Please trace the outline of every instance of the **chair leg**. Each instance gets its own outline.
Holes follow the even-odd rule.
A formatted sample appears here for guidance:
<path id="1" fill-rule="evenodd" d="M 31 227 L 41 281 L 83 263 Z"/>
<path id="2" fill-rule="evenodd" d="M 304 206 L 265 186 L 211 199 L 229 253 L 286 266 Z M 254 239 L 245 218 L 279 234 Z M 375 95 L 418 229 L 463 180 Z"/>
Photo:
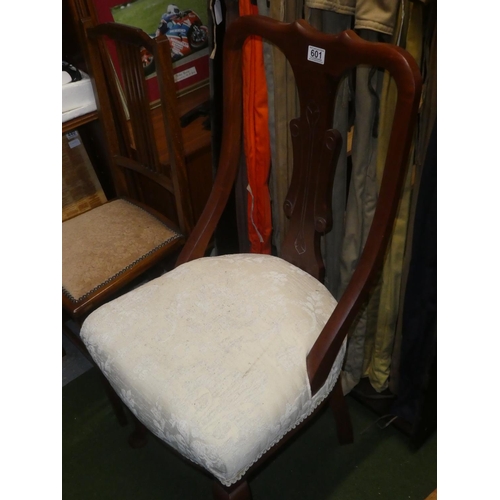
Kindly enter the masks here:
<path id="1" fill-rule="evenodd" d="M 123 403 L 112 387 L 111 385 L 102 372 L 98 368 L 102 382 L 104 386 L 108 398 L 118 421 L 121 426 L 125 426 L 128 422 Z M 97 366 L 95 362 L 90 355 L 85 345 L 79 335 L 75 334 L 63 320 L 62 328 L 64 335 L 79 349 L 83 356 L 91 362 L 95 366 Z M 63 350 L 63 356 L 65 353 L 64 348 Z"/>
<path id="2" fill-rule="evenodd" d="M 336 422 L 338 438 L 340 445 L 349 444 L 354 441 L 352 424 L 347 404 L 342 390 L 341 377 L 339 376 L 330 397 L 330 405 L 333 411 Z"/>
<path id="3" fill-rule="evenodd" d="M 213 496 L 214 500 L 252 500 L 251 491 L 247 481 L 244 481 L 228 487 L 223 486 L 218 480 L 213 480 Z"/>
<path id="4" fill-rule="evenodd" d="M 127 425 L 128 422 L 123 403 L 109 382 L 106 378 L 101 372 L 100 374 L 106 393 L 114 411 L 116 417 L 120 425 L 123 426 Z"/>
<path id="5" fill-rule="evenodd" d="M 134 430 L 128 439 L 128 443 L 132 448 L 136 449 L 144 447 L 147 443 L 147 435 L 148 431 L 145 425 L 134 415 L 133 417 L 134 423 Z"/>

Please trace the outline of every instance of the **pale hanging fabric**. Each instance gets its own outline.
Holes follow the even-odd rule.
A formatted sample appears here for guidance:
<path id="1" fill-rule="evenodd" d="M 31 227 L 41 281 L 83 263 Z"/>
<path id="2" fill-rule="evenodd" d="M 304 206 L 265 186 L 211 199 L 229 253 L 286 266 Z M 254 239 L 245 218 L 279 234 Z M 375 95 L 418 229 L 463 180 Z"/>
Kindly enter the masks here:
<path id="1" fill-rule="evenodd" d="M 368 377 L 373 388 L 380 393 L 388 387 L 393 349 L 399 311 L 401 283 L 412 192 L 415 176 L 413 156 L 414 149 L 412 145 L 402 198 L 397 213 L 393 231 L 386 255 L 381 277 L 368 308 L 368 321 L 365 344 L 363 375 Z M 419 64 L 422 56 L 422 5 L 404 0 L 401 5 L 401 14 L 399 18 L 406 29 L 396 31 L 393 43 L 399 41 L 408 50 Z M 397 99 L 397 90 L 393 79 L 386 73 L 381 97 L 385 105 L 381 106 L 380 119 L 380 128 L 377 159 L 377 183 L 379 188 L 382 178 L 390 133 L 390 129 Z M 406 19 L 402 15 L 404 10 Z"/>
<path id="2" fill-rule="evenodd" d="M 292 70 L 281 51 L 273 46 L 272 51 L 274 89 L 280 89 L 274 93 L 274 146 L 272 152 L 272 165 L 270 179 L 273 221 L 273 240 L 279 254 L 288 225 L 288 221 L 283 210 L 283 206 L 291 179 L 293 164 L 292 160 L 293 156 L 291 137 L 289 131 L 289 124 L 292 119 L 298 117 L 300 112 L 299 102 Z M 270 1 L 269 17 L 285 22 L 291 22 L 302 18 L 303 0 Z"/>
<path id="3" fill-rule="evenodd" d="M 365 244 L 374 214 L 378 196 L 376 175 L 377 157 L 377 136 L 376 131 L 383 77 L 383 72 L 369 66 L 359 66 L 356 70 L 356 84 L 354 101 L 356 117 L 355 116 L 352 150 L 352 170 L 346 212 L 346 226 L 342 249 L 340 266 L 341 290 L 344 291 L 354 271 Z M 368 318 L 366 305 L 360 312 L 349 334 L 348 347 L 342 378 L 344 394 L 357 385 L 362 375 L 364 352 L 364 345 Z M 380 41 L 381 34 L 369 30 L 360 30 L 360 36 L 369 41 Z"/>
<path id="4" fill-rule="evenodd" d="M 383 76 L 382 72 L 370 67 L 358 67 L 356 71 L 356 85 L 354 97 L 355 119 L 351 156 L 352 160 L 352 170 L 345 216 L 345 231 L 339 233 L 344 238 L 338 238 L 339 226 L 324 239 L 325 264 L 327 273 L 326 284 L 335 296 L 340 297 L 356 265 L 365 243 L 374 213 L 378 194 L 376 175 L 379 114 Z M 325 20 L 329 14 L 349 15 L 352 25 L 362 37 L 370 41 L 388 41 L 393 33 L 400 0 L 383 0 L 376 2 L 369 0 L 307 0 L 306 4 L 312 13 L 311 20 L 317 19 L 316 9 L 323 9 L 322 20 L 322 29 L 326 31 Z M 359 381 L 363 372 L 364 344 L 368 319 L 365 307 L 360 313 L 349 335 L 348 352 L 342 378 L 344 393 L 349 392 Z M 335 179 L 334 190 L 334 211 L 340 207 L 336 206 L 335 196 L 345 200 L 339 190 L 341 185 L 345 181 L 342 177 L 343 164 L 341 162 L 340 179 Z M 340 87 L 336 104 L 342 102 L 345 107 L 349 99 L 349 93 L 342 95 L 342 91 L 348 92 L 348 87 Z M 341 134 L 346 135 L 347 122 L 338 121 L 333 125 L 341 128 Z M 341 155 L 340 162 L 346 161 Z M 342 109 L 341 115 L 348 112 Z"/>
<path id="5" fill-rule="evenodd" d="M 355 95 L 356 119 L 352 150 L 353 170 L 344 221 L 346 170 L 346 150 L 341 151 L 333 191 L 334 214 L 340 214 L 334 221 L 333 231 L 321 242 L 326 266 L 326 285 L 338 299 L 362 251 L 373 215 L 378 193 L 378 186 L 387 144 L 388 131 L 384 128 L 392 116 L 395 94 L 388 80 L 384 82 L 383 73 L 365 67 L 357 70 Z M 398 310 L 401 272 L 406 235 L 406 228 L 411 198 L 411 174 L 406 179 L 403 198 L 395 225 L 396 229 L 382 274 L 385 285 L 374 293 L 367 307 L 360 313 L 359 318 L 349 337 L 348 351 L 342 376 L 344 392 L 349 392 L 365 374 L 379 391 L 386 387 Z M 266 61 L 270 111 L 269 118 L 272 131 L 272 165 L 270 182 L 273 216 L 273 241 L 279 252 L 288 222 L 282 209 L 290 181 L 292 168 L 292 147 L 288 122 L 299 115 L 299 103 L 292 71 L 281 52 L 273 47 L 264 47 L 264 56 Z M 390 41 L 389 34 L 397 42 L 405 43 L 410 38 L 418 40 L 418 33 L 409 28 L 410 37 L 404 36 L 413 7 L 408 0 L 385 0 L 377 3 L 367 0 L 306 0 L 305 19 L 320 30 L 331 33 L 339 32 L 352 26 L 359 30 L 364 38 L 375 41 Z M 291 22 L 302 17 L 302 0 L 271 2 L 269 9 L 263 0 L 259 0 L 259 12 L 285 22 Z M 347 106 L 350 97 L 347 83 L 339 87 L 336 104 L 336 117 L 333 126 L 339 130 L 347 144 Z M 387 366 L 377 365 L 377 357 L 381 354 Z M 384 332 L 382 336 L 375 334 L 382 324 Z"/>
<path id="6" fill-rule="evenodd" d="M 396 16 L 400 0 L 306 0 L 306 7 L 328 11 L 333 11 L 337 13 L 354 16 L 354 29 L 367 29 L 382 33 L 389 35 L 393 34 Z"/>

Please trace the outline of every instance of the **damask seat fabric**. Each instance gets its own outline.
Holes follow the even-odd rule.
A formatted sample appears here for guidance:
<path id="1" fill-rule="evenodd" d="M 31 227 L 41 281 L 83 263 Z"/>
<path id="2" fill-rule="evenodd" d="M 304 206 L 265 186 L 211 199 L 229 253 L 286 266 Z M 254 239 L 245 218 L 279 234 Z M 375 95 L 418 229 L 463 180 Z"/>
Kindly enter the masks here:
<path id="1" fill-rule="evenodd" d="M 338 378 L 345 351 L 344 345 L 324 386 L 312 397 L 307 374 L 306 357 L 337 303 L 328 290 L 309 274 L 279 258 L 267 255 L 241 254 L 197 259 L 187 263 L 164 275 L 101 307 L 89 316 L 82 327 L 81 335 L 93 358 L 132 412 L 155 434 L 186 457 L 204 467 L 227 486 L 239 480 L 252 464 L 289 431 L 307 417 L 330 392 Z"/>
<path id="2" fill-rule="evenodd" d="M 76 303 L 90 293 L 172 241 L 183 236 L 172 229 L 143 209 L 123 199 L 117 199 L 64 222 L 62 226 L 62 250 L 63 260 L 62 264 L 63 292 Z"/>

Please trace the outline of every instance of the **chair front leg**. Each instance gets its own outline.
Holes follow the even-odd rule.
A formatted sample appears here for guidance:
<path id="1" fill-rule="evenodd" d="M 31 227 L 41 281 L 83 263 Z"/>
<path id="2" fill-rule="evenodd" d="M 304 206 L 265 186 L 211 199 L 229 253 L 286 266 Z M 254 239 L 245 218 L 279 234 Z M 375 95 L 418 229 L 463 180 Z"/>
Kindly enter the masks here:
<path id="1" fill-rule="evenodd" d="M 247 481 L 240 482 L 228 487 L 223 486 L 218 480 L 214 480 L 213 485 L 213 496 L 214 500 L 252 500 L 251 491 Z"/>

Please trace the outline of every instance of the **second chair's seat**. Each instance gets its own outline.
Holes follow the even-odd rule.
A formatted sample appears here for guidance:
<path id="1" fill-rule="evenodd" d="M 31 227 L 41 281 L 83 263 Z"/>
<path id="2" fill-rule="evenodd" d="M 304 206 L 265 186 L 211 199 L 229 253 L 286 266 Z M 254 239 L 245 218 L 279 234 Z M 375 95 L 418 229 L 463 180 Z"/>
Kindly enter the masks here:
<path id="1" fill-rule="evenodd" d="M 169 227 L 165 223 L 138 206 L 123 199 L 117 199 L 64 222 L 62 226 L 62 239 L 63 259 L 62 266 L 63 292 L 73 304 L 77 304 L 125 272 L 140 264 L 143 260 L 155 252 L 160 251 L 183 237 L 179 232 Z"/>
<path id="2" fill-rule="evenodd" d="M 306 357 L 337 303 L 327 289 L 312 276 L 283 260 L 272 256 L 243 254 L 199 259 L 189 262 L 127 294 L 102 306 L 88 317 L 82 328 L 82 337 L 90 353 L 132 412 L 154 433 L 186 457 L 204 467 L 227 486 L 239 480 L 245 471 L 288 432 L 308 416 L 330 392 L 339 375 L 345 351 L 344 345 L 324 386 L 312 398 L 306 368 Z"/>

